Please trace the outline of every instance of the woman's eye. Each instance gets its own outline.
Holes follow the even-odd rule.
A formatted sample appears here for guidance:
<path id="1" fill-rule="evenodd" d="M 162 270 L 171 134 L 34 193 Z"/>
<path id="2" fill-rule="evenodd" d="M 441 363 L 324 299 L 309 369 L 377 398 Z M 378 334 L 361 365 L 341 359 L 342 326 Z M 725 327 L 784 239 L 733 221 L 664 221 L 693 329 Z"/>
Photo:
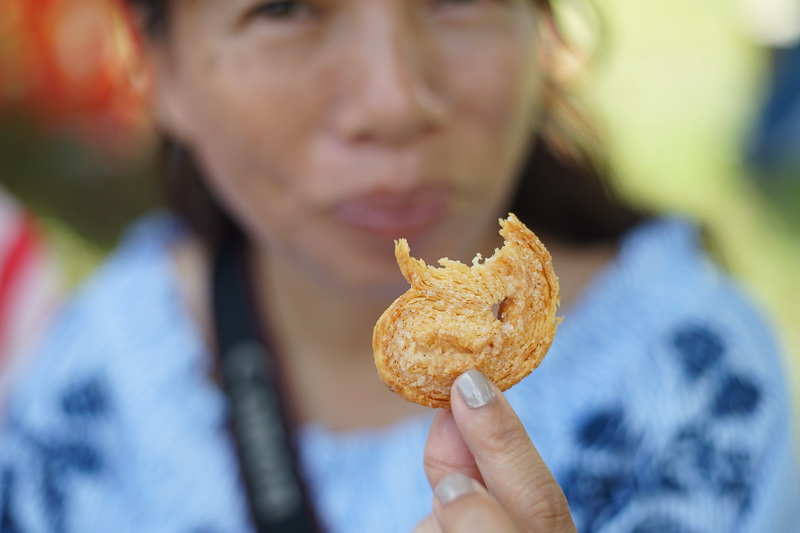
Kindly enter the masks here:
<path id="1" fill-rule="evenodd" d="M 291 19 L 303 14 L 309 8 L 307 4 L 303 2 L 295 0 L 275 0 L 261 3 L 251 10 L 250 17 L 264 17 L 272 19 Z"/>

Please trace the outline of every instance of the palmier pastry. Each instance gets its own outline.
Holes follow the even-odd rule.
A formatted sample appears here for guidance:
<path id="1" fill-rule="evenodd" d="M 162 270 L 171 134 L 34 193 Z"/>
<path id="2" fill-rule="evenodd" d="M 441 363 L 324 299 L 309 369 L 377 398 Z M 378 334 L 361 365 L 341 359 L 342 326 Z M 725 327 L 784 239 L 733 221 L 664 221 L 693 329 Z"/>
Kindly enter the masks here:
<path id="1" fill-rule="evenodd" d="M 478 255 L 471 266 L 444 258 L 438 261 L 441 267 L 429 266 L 423 261 L 411 257 L 408 243 L 404 238 L 395 242 L 395 253 L 401 272 L 412 287 L 386 310 L 375 325 L 373 337 L 374 358 L 380 376 L 390 389 L 410 401 L 432 407 L 449 407 L 451 385 L 458 376 L 470 369 L 477 369 L 505 391 L 528 375 L 539 365 L 552 343 L 558 322 L 556 312 L 559 300 L 559 290 L 550 255 L 537 236 L 511 213 L 506 220 L 500 220 L 500 234 L 505 240 L 505 245 L 485 261 Z"/>

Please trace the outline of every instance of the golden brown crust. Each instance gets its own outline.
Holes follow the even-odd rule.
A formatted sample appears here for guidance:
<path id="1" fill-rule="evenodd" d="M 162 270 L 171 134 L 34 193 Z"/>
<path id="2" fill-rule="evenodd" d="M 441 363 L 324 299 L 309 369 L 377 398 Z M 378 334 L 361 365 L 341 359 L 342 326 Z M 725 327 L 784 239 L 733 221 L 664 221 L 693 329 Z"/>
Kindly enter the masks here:
<path id="1" fill-rule="evenodd" d="M 395 252 L 401 271 L 412 287 L 387 309 L 376 323 L 373 336 L 374 359 L 380 376 L 390 389 L 410 401 L 435 408 L 449 407 L 451 386 L 456 377 L 470 369 L 478 369 L 505 391 L 531 373 L 540 363 L 553 341 L 558 321 L 556 314 L 559 290 L 550 255 L 538 238 L 512 214 L 505 220 L 499 220 L 505 245 L 482 263 L 478 256 L 471 267 L 448 259 L 438 260 L 441 267 L 427 266 L 424 261 L 412 258 L 405 238 L 396 242 Z"/>

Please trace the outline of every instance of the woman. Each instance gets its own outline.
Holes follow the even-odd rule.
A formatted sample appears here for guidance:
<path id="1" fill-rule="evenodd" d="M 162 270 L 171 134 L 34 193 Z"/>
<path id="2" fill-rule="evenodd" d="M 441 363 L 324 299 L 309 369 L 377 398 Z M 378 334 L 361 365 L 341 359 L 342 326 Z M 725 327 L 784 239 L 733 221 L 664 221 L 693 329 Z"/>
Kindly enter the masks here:
<path id="1" fill-rule="evenodd" d="M 4 531 L 251 531 L 272 519 L 335 531 L 455 531 L 730 531 L 789 531 L 799 499 L 785 387 L 770 336 L 748 305 L 702 254 L 692 225 L 676 220 L 644 221 L 606 196 L 595 175 L 558 162 L 537 136 L 563 147 L 565 126 L 555 118 L 549 47 L 556 43 L 546 2 L 503 0 L 412 2 L 406 0 L 234 1 L 137 0 L 149 63 L 154 73 L 155 117 L 173 147 L 168 185 L 181 220 L 160 216 L 144 222 L 67 310 L 40 359 L 40 366 L 18 387 L 2 449 Z M 454 384 L 452 409 L 436 413 L 402 401 L 379 383 L 371 359 L 371 330 L 379 314 L 406 288 L 391 254 L 393 238 L 408 237 L 414 255 L 430 261 L 445 256 L 465 260 L 499 246 L 496 220 L 511 208 L 539 234 L 552 252 L 561 283 L 565 320 L 542 367 L 504 396 L 478 372 L 469 371 Z M 229 345 L 229 340 L 252 337 L 262 342 Z"/>

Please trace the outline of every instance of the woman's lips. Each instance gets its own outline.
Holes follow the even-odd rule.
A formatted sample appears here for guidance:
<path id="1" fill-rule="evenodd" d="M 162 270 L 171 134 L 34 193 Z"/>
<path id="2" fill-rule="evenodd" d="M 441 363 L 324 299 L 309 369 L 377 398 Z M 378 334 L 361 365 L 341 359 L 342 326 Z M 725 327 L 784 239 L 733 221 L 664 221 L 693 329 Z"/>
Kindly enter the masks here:
<path id="1" fill-rule="evenodd" d="M 429 187 L 408 193 L 398 193 L 382 192 L 366 194 L 337 204 L 333 211 L 334 219 L 363 232 L 390 239 L 411 238 L 429 229 L 443 218 L 447 213 L 450 194 L 446 187 Z"/>

